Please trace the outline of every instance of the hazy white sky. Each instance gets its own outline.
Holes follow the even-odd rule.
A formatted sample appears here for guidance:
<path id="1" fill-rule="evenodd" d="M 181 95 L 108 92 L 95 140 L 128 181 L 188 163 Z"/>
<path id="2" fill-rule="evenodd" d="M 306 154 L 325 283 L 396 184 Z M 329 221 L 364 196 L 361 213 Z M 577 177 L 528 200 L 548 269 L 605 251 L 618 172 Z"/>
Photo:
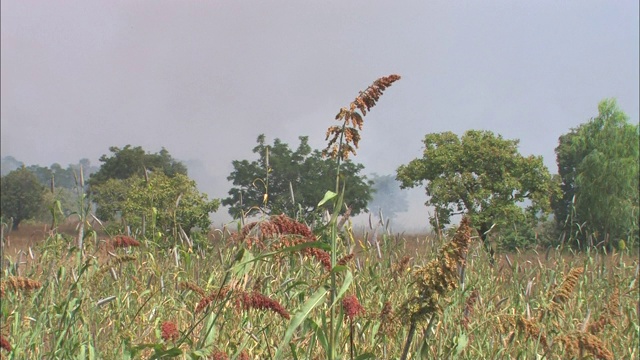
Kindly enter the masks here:
<path id="1" fill-rule="evenodd" d="M 277 136 L 295 146 L 299 135 L 309 135 L 312 146 L 323 148 L 325 129 L 333 123 L 335 114 L 376 78 L 396 72 L 403 78 L 391 87 L 366 119 L 357 160 L 365 165 L 367 173 L 391 174 L 399 165 L 421 155 L 421 139 L 429 132 L 487 129 L 521 141 L 522 153 L 542 155 L 553 173 L 557 171 L 553 152 L 559 136 L 597 114 L 597 103 L 605 97 L 615 97 L 634 123 L 639 119 L 639 1 L 485 1 L 481 2 L 409 1 L 59 1 L 2 0 L 1 10 L 1 153 L 29 164 L 75 163 L 82 157 L 94 162 L 112 146 L 137 145 L 155 153 L 164 145 L 174 157 L 201 166 L 192 171 L 201 188 L 215 197 L 224 197 L 229 189 L 226 178 L 232 169 L 231 160 L 249 158 L 257 136 L 263 132 L 270 141 Z M 423 191 L 411 192 L 416 201 L 411 213 L 426 224 Z"/>

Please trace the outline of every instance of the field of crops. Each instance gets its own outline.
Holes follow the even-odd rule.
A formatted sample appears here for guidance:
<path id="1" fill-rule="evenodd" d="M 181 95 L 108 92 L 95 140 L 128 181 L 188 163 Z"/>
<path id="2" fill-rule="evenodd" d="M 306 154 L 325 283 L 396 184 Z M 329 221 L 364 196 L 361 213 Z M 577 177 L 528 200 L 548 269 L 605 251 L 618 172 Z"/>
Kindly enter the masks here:
<path id="1" fill-rule="evenodd" d="M 576 253 L 570 249 L 554 248 L 500 255 L 492 266 L 482 244 L 462 226 L 454 237 L 380 235 L 378 247 L 366 242 L 367 235 L 338 231 L 335 266 L 331 269 L 331 251 L 322 232 L 313 233 L 304 225 L 280 215 L 244 227 L 241 232 L 216 229 L 208 242 L 192 247 L 185 243 L 170 247 L 121 235 L 86 241 L 84 252 L 77 251 L 75 237 L 56 231 L 34 233 L 32 243 L 18 251 L 5 250 L 2 269 L 2 303 L 1 307 L 2 359 L 112 359 L 143 358 L 212 359 L 327 359 L 330 352 L 337 359 L 450 359 L 637 359 L 639 343 L 638 254 L 589 250 Z M 331 273 L 335 274 L 335 292 L 331 302 Z M 464 283 L 459 275 L 464 268 Z"/>

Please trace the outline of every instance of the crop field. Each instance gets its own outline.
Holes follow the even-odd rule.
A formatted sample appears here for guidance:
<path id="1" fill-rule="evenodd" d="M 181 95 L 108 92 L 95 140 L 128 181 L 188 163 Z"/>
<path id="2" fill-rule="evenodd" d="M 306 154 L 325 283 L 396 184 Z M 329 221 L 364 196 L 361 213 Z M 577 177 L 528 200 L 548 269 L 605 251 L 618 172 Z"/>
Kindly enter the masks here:
<path id="1" fill-rule="evenodd" d="M 207 242 L 193 247 L 186 243 L 168 247 L 125 236 L 99 236 L 85 242 L 85 251 L 78 251 L 72 225 L 51 231 L 44 226 L 25 226 L 19 232 L 11 233 L 3 251 L 2 272 L 2 359 L 133 359 L 144 358 L 213 359 L 326 359 L 330 350 L 339 359 L 455 358 L 464 359 L 638 359 L 638 259 L 635 253 L 592 251 L 577 253 L 560 247 L 499 255 L 492 265 L 482 244 L 462 225 L 454 237 L 381 235 L 377 246 L 368 243 L 366 234 L 354 234 L 345 227 L 339 232 L 335 267 L 331 268 L 331 256 L 321 234 L 312 233 L 308 227 L 282 215 L 246 225 L 241 231 L 214 230 Z M 331 273 L 335 274 L 335 300 L 330 299 Z M 464 284 L 459 273 L 464 267 Z"/>

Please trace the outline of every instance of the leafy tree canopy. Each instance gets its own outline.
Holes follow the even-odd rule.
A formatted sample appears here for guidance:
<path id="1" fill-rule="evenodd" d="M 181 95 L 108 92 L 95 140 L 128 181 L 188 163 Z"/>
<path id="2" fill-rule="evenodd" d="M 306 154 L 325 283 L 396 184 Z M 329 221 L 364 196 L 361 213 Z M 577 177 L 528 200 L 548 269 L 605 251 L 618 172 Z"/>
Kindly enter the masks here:
<path id="1" fill-rule="evenodd" d="M 17 169 L 21 168 L 25 164 L 23 162 L 19 161 L 12 156 L 5 156 L 0 159 L 0 175 L 3 176 L 7 175 L 8 173 Z"/>
<path id="2" fill-rule="evenodd" d="M 4 220 L 7 221 L 13 217 L 13 228 L 17 229 L 20 223 L 24 220 L 32 218 L 38 215 L 43 205 L 45 188 L 38 180 L 36 176 L 26 168 L 22 167 L 9 173 L 1 178 L 0 183 L 1 192 L 0 203 L 0 212 Z"/>
<path id="3" fill-rule="evenodd" d="M 573 235 L 578 234 L 578 241 L 585 241 L 585 234 L 597 235 L 600 241 L 606 236 L 615 241 L 634 237 L 637 242 L 638 233 L 639 181 L 638 163 L 639 159 L 639 126 L 628 122 L 629 118 L 618 106 L 614 99 L 605 99 L 598 104 L 598 116 L 561 136 L 556 151 L 560 185 L 563 193 L 552 203 L 559 227 L 571 231 Z"/>
<path id="4" fill-rule="evenodd" d="M 96 186 L 97 190 L 94 199 L 98 206 L 97 214 L 100 219 L 111 220 L 118 213 L 127 225 L 134 229 L 144 230 L 147 237 L 152 238 L 159 232 L 164 236 L 171 235 L 176 236 L 176 232 L 180 227 L 189 235 L 193 228 L 208 229 L 211 223 L 209 214 L 216 211 L 220 207 L 219 199 L 209 200 L 206 194 L 200 193 L 197 189 L 196 183 L 185 175 L 180 174 L 170 177 L 161 172 L 156 172 L 149 175 L 147 179 L 136 175 L 123 180 L 115 179 L 110 179 L 103 183 Z"/>
<path id="5" fill-rule="evenodd" d="M 373 183 L 373 198 L 369 204 L 369 209 L 372 211 L 381 211 L 387 218 L 394 218 L 398 212 L 406 212 L 408 208 L 407 192 L 400 188 L 401 184 L 395 177 L 394 175 L 381 175 L 373 174 L 371 179 Z"/>
<path id="6" fill-rule="evenodd" d="M 97 172 L 91 175 L 89 182 L 92 187 L 103 183 L 110 179 L 117 179 L 122 180 L 127 179 L 135 175 L 144 177 L 146 171 L 157 172 L 161 172 L 170 177 L 180 174 L 187 175 L 187 169 L 182 162 L 174 159 L 164 147 L 159 153 L 147 153 L 141 146 L 133 147 L 127 144 L 124 148 L 110 147 L 111 156 L 103 155 L 99 160 L 102 164 Z"/>
<path id="7" fill-rule="evenodd" d="M 264 134 L 257 137 L 257 145 L 252 152 L 258 155 L 258 160 L 237 160 L 232 162 L 234 169 L 227 179 L 233 182 L 233 187 L 229 192 L 230 196 L 221 202 L 229 207 L 229 213 L 237 219 L 252 209 L 260 208 L 270 214 L 286 214 L 292 217 L 300 216 L 308 220 L 327 190 L 335 190 L 336 164 L 334 160 L 323 158 L 320 151 L 311 149 L 306 136 L 299 137 L 300 144 L 294 151 L 285 142 L 275 139 L 273 145 L 266 145 Z M 349 161 L 341 163 L 340 173 L 343 178 L 342 183 L 346 182 L 345 203 L 352 208 L 353 215 L 366 211 L 367 202 L 371 199 L 372 183 L 365 175 L 359 174 L 365 166 Z"/>
<path id="8" fill-rule="evenodd" d="M 495 225 L 500 226 L 528 216 L 533 218 L 541 211 L 549 210 L 549 198 L 553 187 L 548 169 L 543 164 L 542 158 L 534 156 L 524 157 L 518 151 L 518 140 L 507 140 L 489 131 L 468 130 L 461 138 L 452 132 L 432 133 L 425 136 L 423 157 L 415 159 L 397 169 L 397 179 L 401 181 L 403 188 L 425 185 L 428 198 L 426 205 L 435 207 L 437 218 L 441 227 L 450 222 L 450 216 L 457 214 L 467 214 L 483 240 L 487 244 L 487 231 Z M 435 215 L 430 221 L 435 228 Z"/>

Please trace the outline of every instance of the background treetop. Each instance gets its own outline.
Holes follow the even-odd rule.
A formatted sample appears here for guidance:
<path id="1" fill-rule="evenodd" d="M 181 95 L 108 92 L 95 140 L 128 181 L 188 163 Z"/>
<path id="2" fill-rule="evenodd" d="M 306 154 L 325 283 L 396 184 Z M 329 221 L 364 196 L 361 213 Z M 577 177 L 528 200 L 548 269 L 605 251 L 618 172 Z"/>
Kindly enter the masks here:
<path id="1" fill-rule="evenodd" d="M 513 222 L 526 216 L 534 217 L 540 212 L 550 211 L 550 195 L 554 191 L 549 172 L 539 156 L 522 156 L 518 151 L 518 140 L 508 140 L 489 131 L 468 130 L 460 137 L 451 132 L 435 133 L 427 134 L 423 140 L 425 146 L 422 158 L 417 158 L 397 169 L 397 179 L 401 181 L 403 188 L 418 186 L 424 184 L 428 198 L 426 205 L 435 207 L 435 213 L 431 220 L 432 225 L 442 227 L 450 222 L 451 215 L 467 214 L 482 238 L 486 242 L 486 233 L 495 225 L 502 225 Z M 526 212 L 522 210 L 527 203 Z"/>
<path id="2" fill-rule="evenodd" d="M 5 222 L 12 218 L 13 220 L 13 229 L 17 229 L 21 222 L 36 216 L 44 205 L 44 199 L 45 187 L 40 183 L 35 175 L 24 167 L 22 167 L 11 172 L 0 179 L 1 196 L 0 197 L 0 214 Z"/>
<path id="3" fill-rule="evenodd" d="M 233 183 L 228 197 L 221 202 L 229 207 L 229 214 L 236 218 L 240 218 L 252 209 L 261 209 L 270 214 L 286 214 L 292 217 L 300 216 L 307 217 L 312 214 L 327 190 L 335 186 L 336 168 L 335 163 L 332 159 L 324 158 L 319 150 L 313 150 L 308 144 L 308 136 L 299 136 L 300 143 L 295 150 L 279 139 L 275 139 L 271 145 L 266 144 L 264 134 L 257 137 L 257 145 L 252 151 L 259 156 L 254 160 L 236 160 L 232 162 L 234 169 L 227 179 Z M 366 210 L 367 203 L 371 198 L 371 182 L 361 172 L 365 166 L 347 161 L 341 165 L 340 171 L 347 183 L 345 198 L 345 203 L 351 207 L 354 215 Z"/>
<path id="4" fill-rule="evenodd" d="M 187 175 L 187 168 L 183 163 L 173 158 L 164 147 L 159 153 L 149 153 L 139 146 L 134 147 L 127 145 L 122 149 L 114 146 L 109 148 L 112 156 L 102 155 L 99 160 L 102 164 L 97 172 L 92 174 L 89 182 L 92 186 L 103 183 L 109 179 L 127 179 L 134 175 L 145 176 L 145 170 L 154 171 L 161 171 L 167 176 L 172 177 L 178 174 Z"/>
<path id="5" fill-rule="evenodd" d="M 597 116 L 560 137 L 556 152 L 560 184 L 563 194 L 554 200 L 553 206 L 558 226 L 582 243 L 586 240 L 586 234 L 595 235 L 599 241 L 611 238 L 616 241 L 623 239 L 638 239 L 639 176 L 638 169 L 640 138 L 638 125 L 629 123 L 629 118 L 618 106 L 614 99 L 606 99 L 599 102 Z"/>

